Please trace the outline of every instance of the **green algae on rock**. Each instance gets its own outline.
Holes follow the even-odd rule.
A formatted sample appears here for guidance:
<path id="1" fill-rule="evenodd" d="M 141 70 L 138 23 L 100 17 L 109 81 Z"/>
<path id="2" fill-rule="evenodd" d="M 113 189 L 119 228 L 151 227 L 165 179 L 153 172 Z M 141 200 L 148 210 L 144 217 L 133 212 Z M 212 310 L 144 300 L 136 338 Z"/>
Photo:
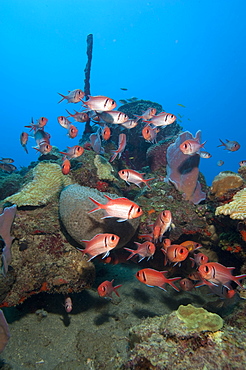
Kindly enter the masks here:
<path id="1" fill-rule="evenodd" d="M 62 174 L 61 168 L 58 164 L 47 162 L 40 162 L 33 170 L 33 180 L 25 185 L 23 187 L 19 192 L 5 198 L 5 202 L 9 202 L 18 206 L 38 206 L 47 204 L 50 200 L 54 196 L 60 192 L 62 188 L 72 183 L 71 182 L 70 178 Z"/>
<path id="2" fill-rule="evenodd" d="M 100 180 L 106 180 L 115 181 L 116 179 L 114 175 L 112 174 L 113 168 L 109 162 L 104 157 L 100 155 L 96 155 L 94 159 L 94 163 L 97 169 L 97 175 Z"/>
<path id="3" fill-rule="evenodd" d="M 197 308 L 190 304 L 186 305 L 188 306 L 180 305 L 177 311 L 177 316 L 185 325 L 188 330 L 192 332 L 210 331 L 214 332 L 220 330 L 223 326 L 223 319 L 218 315 L 214 313 L 209 312 L 203 308 Z"/>

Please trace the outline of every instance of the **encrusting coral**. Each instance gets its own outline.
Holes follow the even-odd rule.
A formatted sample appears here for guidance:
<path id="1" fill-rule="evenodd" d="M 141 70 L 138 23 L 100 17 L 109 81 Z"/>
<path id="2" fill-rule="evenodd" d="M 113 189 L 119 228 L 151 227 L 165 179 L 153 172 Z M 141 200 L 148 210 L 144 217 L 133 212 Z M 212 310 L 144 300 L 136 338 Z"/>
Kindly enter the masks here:
<path id="1" fill-rule="evenodd" d="M 71 184 L 71 180 L 66 176 L 62 174 L 61 168 L 58 164 L 47 162 L 40 162 L 33 170 L 33 180 L 27 184 L 17 193 L 5 198 L 5 202 L 9 202 L 18 206 L 38 206 L 47 204 L 54 195 L 59 193 L 62 189 L 64 187 Z"/>
<path id="2" fill-rule="evenodd" d="M 232 219 L 238 219 L 242 220 L 246 218 L 246 188 L 244 188 L 236 193 L 234 196 L 232 201 L 222 206 L 220 206 L 216 208 L 215 215 L 222 215 L 220 214 L 226 215 L 230 215 L 231 220 Z"/>
<path id="3" fill-rule="evenodd" d="M 239 175 L 233 172 L 229 171 L 222 171 L 215 177 L 212 183 L 212 185 L 210 189 L 210 198 L 219 198 L 228 196 L 230 197 L 231 192 L 239 190 L 243 185 L 244 182 L 242 177 Z"/>
<path id="4" fill-rule="evenodd" d="M 103 157 L 100 155 L 96 155 L 94 159 L 94 163 L 97 169 L 97 174 L 99 179 L 102 180 L 106 180 L 115 181 L 116 179 L 114 175 L 112 174 L 113 168 L 109 162 Z"/>

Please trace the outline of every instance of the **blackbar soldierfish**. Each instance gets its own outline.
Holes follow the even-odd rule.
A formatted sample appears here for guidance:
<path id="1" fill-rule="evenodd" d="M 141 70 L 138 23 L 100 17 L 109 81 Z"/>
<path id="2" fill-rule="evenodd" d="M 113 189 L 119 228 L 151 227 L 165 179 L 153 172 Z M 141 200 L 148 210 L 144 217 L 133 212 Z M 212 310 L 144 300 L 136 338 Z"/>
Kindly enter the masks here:
<path id="1" fill-rule="evenodd" d="M 105 211 L 106 212 L 106 216 L 102 218 L 115 217 L 119 218 L 119 222 L 135 218 L 140 217 L 143 213 L 142 209 L 135 203 L 126 198 L 119 198 L 113 199 L 106 195 L 104 195 L 105 197 L 108 201 L 106 204 L 102 204 L 90 197 L 89 198 L 97 207 L 87 213 L 91 213 L 101 209 Z"/>
<path id="2" fill-rule="evenodd" d="M 86 106 L 92 110 L 99 111 L 110 111 L 117 107 L 116 101 L 112 99 L 105 96 L 89 96 L 89 100 L 85 101 L 83 101 L 83 105 Z"/>
<path id="3" fill-rule="evenodd" d="M 116 295 L 119 296 L 119 294 L 116 290 L 122 286 L 122 284 L 115 286 L 113 286 L 114 280 L 114 279 L 111 281 L 107 281 L 107 280 L 103 282 L 98 286 L 97 290 L 100 297 L 108 298 L 112 298 L 112 294 L 114 291 Z"/>
<path id="4" fill-rule="evenodd" d="M 154 224 L 153 225 L 153 238 L 154 242 L 161 241 L 165 232 L 171 228 L 172 224 L 172 216 L 170 211 L 168 210 L 163 210 L 158 216 Z"/>
<path id="5" fill-rule="evenodd" d="M 143 177 L 144 173 L 140 173 L 134 170 L 128 169 L 123 169 L 118 172 L 120 178 L 127 182 L 127 184 L 132 183 L 140 187 L 140 183 L 144 183 L 146 185 L 150 188 L 148 182 L 154 179 L 155 178 L 144 179 Z"/>
<path id="6" fill-rule="evenodd" d="M 137 117 L 137 120 L 141 120 L 139 119 L 145 120 L 143 121 L 149 120 L 155 116 L 156 112 L 156 108 L 150 108 L 152 107 L 148 108 L 145 112 L 144 111 L 142 115 L 137 115 L 135 114 L 133 115 Z"/>
<path id="7" fill-rule="evenodd" d="M 150 124 L 148 124 L 144 126 L 142 130 L 142 135 L 145 140 L 149 142 L 154 143 L 156 142 L 156 138 L 157 134 L 160 130 L 157 128 L 156 127 L 154 128 L 151 127 Z"/>
<path id="8" fill-rule="evenodd" d="M 215 262 L 208 262 L 210 263 L 203 264 L 199 266 L 198 270 L 202 278 L 211 285 L 212 284 L 217 285 L 221 284 L 229 289 L 231 289 L 229 282 L 233 281 L 241 287 L 242 287 L 240 280 L 246 277 L 246 274 L 235 276 L 232 275 L 232 270 L 236 267 L 227 267 L 219 263 Z"/>
<path id="9" fill-rule="evenodd" d="M 57 103 L 59 103 L 66 99 L 67 101 L 67 103 L 77 103 L 81 101 L 84 97 L 85 96 L 84 92 L 80 89 L 74 89 L 76 90 L 68 91 L 68 95 L 64 95 L 60 93 L 57 93 L 63 98 Z"/>
<path id="10" fill-rule="evenodd" d="M 67 152 L 58 152 L 65 155 L 69 157 L 69 159 L 74 158 L 76 158 L 80 156 L 84 153 L 84 148 L 78 145 L 76 145 L 72 147 L 66 147 L 68 148 Z"/>
<path id="11" fill-rule="evenodd" d="M 80 240 L 86 244 L 86 248 L 84 249 L 79 249 L 80 251 L 89 255 L 89 261 L 95 257 L 101 254 L 103 254 L 103 258 L 104 258 L 109 255 L 109 252 L 114 248 L 115 248 L 118 243 L 120 239 L 118 235 L 106 233 L 101 233 L 103 234 L 98 234 L 94 236 L 91 240 Z"/>
<path id="12" fill-rule="evenodd" d="M 69 115 L 69 117 L 72 117 L 75 121 L 80 122 L 87 122 L 89 119 L 89 117 L 87 113 L 85 112 L 77 112 L 76 110 L 74 114 L 70 113 L 66 108 L 66 110 Z"/>
<path id="13" fill-rule="evenodd" d="M 167 260 L 172 263 L 174 263 L 174 266 L 181 263 L 183 261 L 187 258 L 189 253 L 188 249 L 182 246 L 173 244 L 174 245 L 171 245 L 166 249 L 161 248 L 167 259 L 164 264 L 166 265 L 167 261 Z"/>
<path id="14" fill-rule="evenodd" d="M 166 126 L 171 124 L 175 121 L 177 117 L 174 115 L 170 113 L 163 112 L 153 117 L 153 118 L 148 122 L 155 126 Z"/>
<path id="15" fill-rule="evenodd" d="M 129 120 L 129 118 L 126 114 L 119 111 L 103 111 L 105 112 L 98 113 L 98 116 L 104 121 L 111 124 L 122 124 Z"/>
<path id="16" fill-rule="evenodd" d="M 28 139 L 28 133 L 24 132 L 22 132 L 20 136 L 20 142 L 26 153 L 28 154 L 28 151 L 26 146 Z"/>
<path id="17" fill-rule="evenodd" d="M 179 147 L 183 154 L 189 155 L 193 155 L 197 153 L 201 148 L 203 148 L 206 142 L 206 140 L 204 143 L 200 144 L 198 141 L 194 140 L 187 140 L 182 143 L 181 143 Z"/>
<path id="18" fill-rule="evenodd" d="M 141 282 L 151 287 L 156 286 L 166 291 L 165 286 L 166 283 L 170 285 L 177 291 L 179 291 L 179 290 L 175 285 L 173 282 L 178 280 L 182 278 L 181 277 L 171 278 L 169 279 L 164 276 L 168 272 L 166 271 L 158 271 L 150 268 L 146 268 L 137 272 L 136 275 L 137 279 Z"/>
<path id="19" fill-rule="evenodd" d="M 134 250 L 127 248 L 123 248 L 132 254 L 126 259 L 128 260 L 130 259 L 137 254 L 138 254 L 140 258 L 138 262 L 141 262 L 145 257 L 148 260 L 154 255 L 156 248 L 154 244 L 151 242 L 147 241 L 143 243 L 134 242 L 137 246 L 137 248 L 138 249 Z"/>

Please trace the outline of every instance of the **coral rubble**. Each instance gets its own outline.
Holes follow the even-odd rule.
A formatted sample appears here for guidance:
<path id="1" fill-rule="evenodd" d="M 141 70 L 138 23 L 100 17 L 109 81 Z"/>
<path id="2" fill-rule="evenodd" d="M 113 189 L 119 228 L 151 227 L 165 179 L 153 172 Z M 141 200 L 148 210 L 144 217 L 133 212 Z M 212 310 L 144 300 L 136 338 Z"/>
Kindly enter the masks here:
<path id="1" fill-rule="evenodd" d="M 5 202 L 9 202 L 17 205 L 18 207 L 23 206 L 38 206 L 47 204 L 51 200 L 53 196 L 59 193 L 63 187 L 68 185 L 71 183 L 70 179 L 66 176 L 62 174 L 60 166 L 58 164 L 47 162 L 41 162 L 33 169 L 33 180 L 27 184 L 17 193 L 5 198 Z"/>

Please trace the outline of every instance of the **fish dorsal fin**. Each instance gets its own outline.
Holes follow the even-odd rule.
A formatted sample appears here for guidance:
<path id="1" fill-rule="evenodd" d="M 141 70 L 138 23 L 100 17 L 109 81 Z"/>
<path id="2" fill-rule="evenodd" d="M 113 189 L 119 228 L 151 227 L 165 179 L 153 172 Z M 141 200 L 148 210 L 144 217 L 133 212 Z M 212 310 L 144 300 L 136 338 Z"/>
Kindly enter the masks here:
<path id="1" fill-rule="evenodd" d="M 108 196 L 109 195 L 104 194 L 104 197 L 109 200 L 111 200 L 113 199 Z"/>
<path id="2" fill-rule="evenodd" d="M 165 277 L 165 274 L 169 271 L 160 271 Z"/>
<path id="3" fill-rule="evenodd" d="M 228 270 L 232 270 L 236 268 L 234 267 L 227 267 Z"/>

